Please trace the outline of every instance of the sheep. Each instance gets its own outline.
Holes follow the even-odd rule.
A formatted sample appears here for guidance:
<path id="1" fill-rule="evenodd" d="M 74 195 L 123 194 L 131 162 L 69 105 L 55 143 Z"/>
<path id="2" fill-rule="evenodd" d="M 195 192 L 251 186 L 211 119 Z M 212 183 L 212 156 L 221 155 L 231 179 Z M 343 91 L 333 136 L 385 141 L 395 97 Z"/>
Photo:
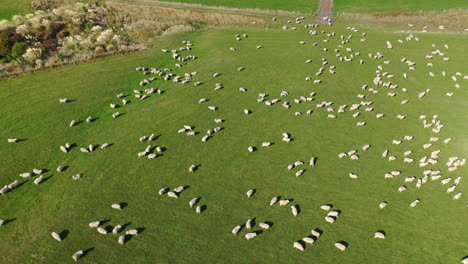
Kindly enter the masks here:
<path id="1" fill-rule="evenodd" d="M 122 206 L 119 204 L 112 204 L 111 207 L 112 209 L 121 210 L 122 210 Z"/>
<path id="2" fill-rule="evenodd" d="M 251 146 L 249 146 L 248 149 L 249 152 L 254 152 L 255 151 L 255 147 Z"/>
<path id="3" fill-rule="evenodd" d="M 462 264 L 468 264 L 468 256 L 464 257 L 461 261 Z"/>
<path id="4" fill-rule="evenodd" d="M 301 170 L 297 171 L 295 175 L 297 176 L 295 177 L 300 177 L 304 172 L 304 170 Z"/>
<path id="5" fill-rule="evenodd" d="M 366 122 L 357 122 L 356 126 L 357 125 L 359 127 L 366 125 Z"/>
<path id="6" fill-rule="evenodd" d="M 259 226 L 264 229 L 267 230 L 270 228 L 270 224 L 263 222 L 258 224 L 260 225 Z"/>
<path id="7" fill-rule="evenodd" d="M 345 242 L 338 242 L 334 244 L 336 248 L 337 248 L 342 251 L 345 251 L 347 249 L 347 245 L 345 244 L 343 243 Z"/>
<path id="8" fill-rule="evenodd" d="M 402 192 L 407 190 L 408 189 L 404 186 L 402 186 L 398 188 L 398 192 Z"/>
<path id="9" fill-rule="evenodd" d="M 90 222 L 89 225 L 91 228 L 95 228 L 99 226 L 100 225 L 100 221 L 92 221 L 94 222 Z"/>
<path id="10" fill-rule="evenodd" d="M 97 229 L 98 233 L 103 234 L 107 234 L 107 230 L 101 227 L 98 227 Z"/>
<path id="11" fill-rule="evenodd" d="M 62 241 L 62 239 L 58 233 L 54 232 L 51 233 L 51 234 L 54 239 L 60 242 Z"/>
<path id="12" fill-rule="evenodd" d="M 270 202 L 270 206 L 272 206 L 278 202 L 278 197 L 273 197 Z"/>
<path id="13" fill-rule="evenodd" d="M 327 205 L 322 205 L 320 208 L 323 210 L 328 211 L 333 207 L 331 205 L 325 204 Z"/>
<path id="14" fill-rule="evenodd" d="M 60 150 L 65 153 L 68 153 L 68 149 L 64 146 L 60 146 Z"/>
<path id="15" fill-rule="evenodd" d="M 122 227 L 121 225 L 117 225 L 112 229 L 112 233 L 115 234 L 117 234 L 121 231 Z"/>
<path id="16" fill-rule="evenodd" d="M 34 184 L 39 185 L 44 179 L 42 175 L 39 176 L 39 177 L 34 180 Z"/>
<path id="17" fill-rule="evenodd" d="M 255 192 L 255 190 L 253 189 L 251 189 L 246 192 L 247 198 L 250 198 Z"/>
<path id="18" fill-rule="evenodd" d="M 453 192 L 455 190 L 456 186 L 457 185 L 452 185 L 454 186 L 449 187 L 446 192 L 449 193 Z"/>
<path id="19" fill-rule="evenodd" d="M 255 238 L 257 235 L 257 233 L 253 232 L 249 233 L 248 233 L 245 235 L 245 239 L 248 240 Z"/>
<path id="20" fill-rule="evenodd" d="M 59 99 L 59 103 L 67 103 L 68 101 L 68 99 L 66 98 L 61 98 L 63 99 Z"/>
<path id="21" fill-rule="evenodd" d="M 18 139 L 16 138 L 11 138 L 7 139 L 7 142 L 10 143 L 14 143 L 18 142 Z"/>
<path id="22" fill-rule="evenodd" d="M 73 120 L 71 121 L 69 126 L 72 127 L 76 125 L 77 123 L 77 121 L 75 120 Z"/>
<path id="23" fill-rule="evenodd" d="M 459 184 L 461 180 L 461 176 L 457 177 L 454 181 L 454 184 L 457 185 Z"/>
<path id="24" fill-rule="evenodd" d="M 6 187 L 11 190 L 13 190 L 15 188 L 19 185 L 19 181 L 17 180 L 14 181 L 8 185 Z"/>
<path id="25" fill-rule="evenodd" d="M 262 145 L 262 147 L 268 147 L 272 145 L 272 143 L 270 142 L 263 142 Z"/>
<path id="26" fill-rule="evenodd" d="M 80 250 L 76 252 L 72 255 L 72 259 L 75 261 L 79 261 L 77 260 L 82 257 L 84 253 L 84 251 L 82 250 Z"/>
<path id="27" fill-rule="evenodd" d="M 172 198 L 178 198 L 179 197 L 177 193 L 175 192 L 170 191 L 166 193 L 168 194 L 167 195 Z"/>
<path id="28" fill-rule="evenodd" d="M 453 200 L 457 200 L 460 199 L 460 198 L 462 194 L 463 193 L 459 192 L 458 193 L 454 195 Z"/>
<path id="29" fill-rule="evenodd" d="M 197 197 L 194 198 L 189 201 L 189 204 L 190 208 L 191 208 L 199 202 L 199 198 Z"/>
<path id="30" fill-rule="evenodd" d="M 290 207 L 293 215 L 296 217 L 299 213 L 297 205 L 294 205 Z"/>
<path id="31" fill-rule="evenodd" d="M 125 235 L 121 235 L 118 239 L 118 243 L 121 245 L 125 245 L 124 244 L 126 240 L 126 236 Z"/>
<path id="32" fill-rule="evenodd" d="M 380 210 L 384 209 L 388 204 L 388 202 L 383 202 L 379 204 L 379 206 Z"/>
<path id="33" fill-rule="evenodd" d="M 358 175 L 354 173 L 349 173 L 349 177 L 352 179 L 357 179 L 358 177 Z"/>
<path id="34" fill-rule="evenodd" d="M 375 231 L 374 238 L 382 239 L 385 239 L 386 237 L 385 233 L 382 231 L 377 231 L 376 233 Z"/>
<path id="35" fill-rule="evenodd" d="M 414 208 L 420 201 L 420 199 L 417 199 L 410 204 L 410 208 Z"/>
<path id="36" fill-rule="evenodd" d="M 325 221 L 331 224 L 335 222 L 335 218 L 330 216 L 326 216 L 325 219 Z"/>
<path id="37" fill-rule="evenodd" d="M 339 154 L 338 155 L 338 156 L 340 159 L 348 155 L 345 153 L 341 153 Z"/>
<path id="38" fill-rule="evenodd" d="M 189 167 L 188 171 L 189 169 L 189 173 L 193 173 L 195 171 L 196 167 L 196 166 L 197 165 L 193 164 Z"/>
<path id="39" fill-rule="evenodd" d="M 126 230 L 126 235 L 138 235 L 138 232 L 140 232 L 136 229 L 132 229 L 127 231 Z"/>
<path id="40" fill-rule="evenodd" d="M 282 199 L 284 200 L 279 200 L 279 202 L 280 206 L 284 206 L 290 203 L 290 200 L 286 199 Z"/>
<path id="41" fill-rule="evenodd" d="M 247 109 L 244 109 L 244 114 L 248 115 L 249 113 L 250 115 L 251 111 Z"/>
<path id="42" fill-rule="evenodd" d="M 242 228 L 240 225 L 237 225 L 237 226 L 233 228 L 231 232 L 233 235 L 237 235 L 240 231 Z"/>
<path id="43" fill-rule="evenodd" d="M 202 206 L 197 206 L 196 208 L 196 212 L 197 214 L 201 214 L 202 212 Z"/>
<path id="44" fill-rule="evenodd" d="M 119 112 L 116 112 L 112 114 L 112 118 L 114 118 L 114 119 L 118 117 L 120 114 Z"/>
<path id="45" fill-rule="evenodd" d="M 208 109 L 212 111 L 216 111 L 217 109 L 217 107 L 213 106 L 208 106 Z"/>
<path id="46" fill-rule="evenodd" d="M 250 230 L 251 228 L 252 230 L 253 224 L 251 219 L 248 219 L 246 222 L 245 227 L 246 225 L 246 229 Z"/>
<path id="47" fill-rule="evenodd" d="M 314 238 L 309 237 L 305 237 L 302 239 L 305 243 L 309 244 L 313 244 L 315 242 Z"/>
<path id="48" fill-rule="evenodd" d="M 293 248 L 297 249 L 301 251 L 304 251 L 304 246 L 300 243 L 296 241 L 296 242 L 293 243 Z"/>

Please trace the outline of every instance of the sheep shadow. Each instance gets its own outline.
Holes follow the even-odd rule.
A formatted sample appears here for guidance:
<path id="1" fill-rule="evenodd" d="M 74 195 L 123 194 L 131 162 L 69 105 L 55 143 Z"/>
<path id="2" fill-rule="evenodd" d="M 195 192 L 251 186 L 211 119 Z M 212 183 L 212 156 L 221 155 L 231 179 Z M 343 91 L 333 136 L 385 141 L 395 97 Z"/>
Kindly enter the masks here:
<path id="1" fill-rule="evenodd" d="M 63 230 L 63 231 L 59 233 L 60 238 L 63 240 L 69 235 L 69 230 L 65 229 L 67 230 Z"/>
<path id="2" fill-rule="evenodd" d="M 72 126 L 74 127 L 79 125 L 83 123 L 83 121 L 76 121 L 76 123 Z"/>
<path id="3" fill-rule="evenodd" d="M 98 120 L 99 119 L 101 118 L 99 117 L 93 117 L 95 118 L 91 118 L 89 123 L 92 123 Z"/>
<path id="4" fill-rule="evenodd" d="M 193 168 L 193 172 L 195 172 L 199 170 L 199 168 L 203 165 L 200 164 L 199 164 L 195 165 L 195 167 Z"/>
<path id="5" fill-rule="evenodd" d="M 81 258 L 85 257 L 85 256 L 94 250 L 94 247 L 90 247 L 92 248 L 89 248 L 83 251 L 83 255 L 82 253 Z"/>
<path id="6" fill-rule="evenodd" d="M 49 180 L 50 178 L 54 176 L 54 174 L 51 175 L 43 179 L 41 183 L 42 184 Z"/>
<path id="7" fill-rule="evenodd" d="M 67 99 L 66 103 L 69 103 L 77 101 L 77 99 Z"/>
<path id="8" fill-rule="evenodd" d="M 8 192 L 12 192 L 17 189 L 19 188 L 29 181 L 30 180 L 25 180 L 25 181 L 18 183 L 18 185 L 14 188 L 8 191 Z"/>
<path id="9" fill-rule="evenodd" d="M 154 136 L 152 140 L 148 141 L 150 142 L 155 141 L 161 137 L 162 135 L 163 134 L 159 134 L 155 136 Z"/>
<path id="10" fill-rule="evenodd" d="M 16 143 L 23 142 L 21 141 L 25 141 L 28 139 L 24 138 L 21 138 L 17 139 Z"/>
<path id="11" fill-rule="evenodd" d="M 121 209 L 123 209 L 127 207 L 128 205 L 128 203 L 124 202 L 123 203 L 119 203 Z"/>
<path id="12" fill-rule="evenodd" d="M 269 229 L 270 228 L 275 224 L 273 222 L 269 221 L 265 221 L 263 222 L 269 225 Z"/>
<path id="13" fill-rule="evenodd" d="M 206 211 L 207 209 L 207 205 L 201 205 L 200 208 L 200 213 L 202 213 Z"/>
<path id="14" fill-rule="evenodd" d="M 144 233 L 143 232 L 147 229 L 143 227 L 139 227 L 141 228 L 136 228 L 136 229 L 138 232 L 138 234 Z"/>
<path id="15" fill-rule="evenodd" d="M 264 231 L 262 230 L 256 230 L 258 231 L 253 231 L 253 233 L 255 233 L 258 237 L 258 235 L 263 234 Z"/>
<path id="16" fill-rule="evenodd" d="M 14 218 L 5 220 L 4 221 L 2 226 L 8 225 L 9 224 L 17 219 L 18 218 Z"/>
<path id="17" fill-rule="evenodd" d="M 295 206 L 297 210 L 297 213 L 298 215 L 302 212 L 301 207 L 299 204 L 296 204 Z"/>
<path id="18" fill-rule="evenodd" d="M 100 220 L 99 223 L 100 226 L 105 224 L 111 221 L 111 219 L 106 219 L 104 220 Z"/>
<path id="19" fill-rule="evenodd" d="M 69 152 L 73 149 L 79 146 L 75 143 L 70 144 L 70 147 L 68 148 Z"/>
<path id="20" fill-rule="evenodd" d="M 122 225 L 121 224 L 121 228 L 119 232 L 120 232 L 124 231 L 127 227 L 131 225 L 131 222 L 127 222 L 129 223 L 126 223 Z"/>

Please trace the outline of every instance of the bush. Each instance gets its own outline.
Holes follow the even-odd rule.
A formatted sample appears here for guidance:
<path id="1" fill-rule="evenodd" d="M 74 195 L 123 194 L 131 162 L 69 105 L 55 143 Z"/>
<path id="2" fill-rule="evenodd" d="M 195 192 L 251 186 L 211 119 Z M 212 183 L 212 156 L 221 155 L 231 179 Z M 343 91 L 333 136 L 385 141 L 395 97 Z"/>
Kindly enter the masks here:
<path id="1" fill-rule="evenodd" d="M 28 47 L 26 43 L 24 42 L 17 42 L 12 46 L 11 51 L 11 56 L 15 58 L 20 58 L 25 52 Z"/>

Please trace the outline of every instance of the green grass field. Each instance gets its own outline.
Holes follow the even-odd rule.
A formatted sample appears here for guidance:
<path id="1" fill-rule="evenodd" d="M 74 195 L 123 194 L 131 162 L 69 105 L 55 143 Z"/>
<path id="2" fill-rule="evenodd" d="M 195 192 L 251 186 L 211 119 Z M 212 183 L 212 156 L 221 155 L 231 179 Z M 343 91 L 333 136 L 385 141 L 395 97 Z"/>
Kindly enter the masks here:
<path id="1" fill-rule="evenodd" d="M 401 0 L 392 0 L 394 1 L 383 0 L 334 0 L 334 11 L 339 12 L 397 12 L 420 11 L 440 11 L 454 9 L 468 9 L 468 1 L 462 0 L 443 1 L 433 0 L 413 0 L 409 1 Z"/>
<path id="2" fill-rule="evenodd" d="M 456 90 L 450 76 L 468 69 L 465 47 L 468 36 L 426 34 L 416 35 L 422 40 L 398 43 L 406 35 L 366 29 L 354 34 L 341 24 L 324 30 L 336 32 L 336 37 L 312 36 L 301 26 L 295 31 L 283 31 L 278 24 L 266 30 L 263 26 L 247 26 L 168 36 L 161 40 L 155 49 L 47 71 L 0 82 L 1 109 L 0 124 L 0 187 L 19 178 L 25 184 L 0 198 L 0 218 L 12 221 L 1 227 L 0 263 L 72 263 L 71 255 L 77 250 L 93 249 L 79 262 L 86 263 L 344 263 L 457 263 L 467 254 L 466 195 L 456 202 L 451 199 L 456 192 L 468 193 L 465 177 L 451 195 L 444 192 L 452 183 L 442 186 L 439 181 L 429 181 L 418 190 L 414 183 L 404 183 L 404 176 L 421 177 L 424 168 L 441 169 L 443 178 L 467 175 L 466 166 L 449 173 L 445 164 L 450 156 L 466 157 L 468 146 L 466 134 L 466 80 L 457 79 L 462 88 Z M 203 82 L 202 86 L 176 84 L 159 79 L 148 86 L 165 90 L 143 101 L 134 99 L 133 91 L 146 76 L 134 70 L 137 66 L 172 68 L 175 73 L 198 72 L 193 81 Z M 117 242 L 118 235 L 101 235 L 87 224 L 96 220 L 108 220 L 103 227 L 129 223 L 126 229 L 145 228 L 122 247 Z M 334 102 L 335 112 L 339 105 L 373 101 L 374 112 L 359 111 L 362 115 L 354 120 L 349 108 L 335 119 L 328 119 L 326 110 L 315 106 L 324 100 Z M 231 234 L 232 228 L 250 218 L 256 218 L 256 231 L 259 222 L 270 221 L 275 224 L 251 241 L 244 240 L 245 228 L 237 237 Z M 180 53 L 199 56 L 178 69 L 169 53 L 161 53 L 160 48 L 174 49 L 180 47 L 183 39 L 194 41 L 193 50 Z M 148 145 L 137 140 L 152 133 L 159 136 L 151 145 L 168 148 L 161 157 L 151 160 L 136 155 Z M 346 46 L 361 54 L 352 62 L 340 62 L 333 51 L 340 43 L 339 35 L 355 35 Z M 378 64 L 395 76 L 391 81 L 400 85 L 398 89 L 375 87 L 372 83 Z M 292 248 L 293 242 L 307 236 L 315 227 L 324 231 L 319 240 L 302 252 Z M 422 128 L 421 114 L 438 115 L 444 127 L 438 135 Z M 290 205 L 300 204 L 301 213 L 294 218 L 289 207 L 268 206 L 273 196 L 295 199 Z M 311 156 L 319 157 L 315 168 L 304 164 L 305 174 L 298 178 L 286 166 L 300 159 L 307 163 Z M 46 181 L 37 186 L 33 184 L 34 178 L 23 180 L 17 174 L 47 167 Z M 437 165 L 419 168 L 417 160 L 437 149 L 442 150 Z M 334 204 L 334 209 L 343 211 L 334 224 L 325 223 L 326 212 L 319 209 L 322 204 Z M 434 68 L 427 68 L 425 56 L 434 50 L 432 43 L 452 59 L 445 63 L 440 56 L 433 58 Z M 189 186 L 178 199 L 158 195 L 159 188 Z M 105 142 L 112 143 L 110 148 L 82 154 L 78 148 Z M 201 197 L 200 205 L 207 205 L 207 210 L 198 216 L 187 204 L 194 197 Z M 132 103 L 114 110 L 108 107 L 112 103 L 122 104 L 115 96 L 122 91 Z M 360 160 L 339 159 L 336 155 L 354 149 L 359 150 Z M 271 107 L 256 101 L 259 93 L 266 93 L 268 101 L 277 97 L 281 102 Z M 207 130 L 218 126 L 225 128 L 205 143 L 200 140 Z M 184 125 L 193 125 L 199 134 L 194 137 L 176 133 Z M 313 92 L 317 93 L 314 101 L 297 104 L 293 100 Z M 70 232 L 61 243 L 52 239 L 50 232 Z M 417 63 L 415 71 L 407 71 L 407 66 L 399 61 L 405 57 Z M 340 253 L 333 244 L 341 240 L 349 242 L 349 249 Z M 322 76 L 315 78 L 315 73 L 321 66 L 321 58 L 327 58 L 327 68 Z M 404 135 L 413 135 L 415 140 L 392 146 L 392 139 L 403 139 Z M 84 122 L 69 128 L 71 119 L 83 121 L 89 116 L 99 118 L 92 123 Z M 432 135 L 441 138 L 430 149 L 421 148 Z M 413 150 L 414 163 L 402 163 L 405 150 Z M 60 152 L 59 147 L 67 142 L 78 145 L 69 153 Z M 391 162 L 380 157 L 385 148 L 399 159 Z M 384 174 L 392 170 L 401 170 L 403 174 L 393 179 L 384 179 Z M 370 59 L 366 54 L 379 51 L 385 55 L 381 60 Z M 360 89 L 365 83 L 379 90 L 375 95 Z M 376 230 L 385 230 L 386 240 L 373 239 Z M 280 142 L 284 132 L 290 133 L 294 141 L 289 143 Z M 111 209 L 110 204 L 129 203 L 122 211 Z M 202 164 L 193 175 L 187 172 L 190 164 Z M 322 80 L 321 85 L 303 81 L 305 76 Z M 12 136 L 27 140 L 13 144 L 6 143 Z M 424 99 L 418 99 L 417 95 L 428 88 L 432 90 Z M 245 193 L 254 187 L 258 192 L 248 200 Z M 250 36 L 237 42 L 233 35 L 245 33 Z M 422 202 L 411 210 L 408 205 L 419 197 Z M 60 165 L 70 166 L 62 174 L 54 171 Z M 359 42 L 361 32 L 368 32 L 367 42 Z M 260 148 L 263 141 L 275 142 L 270 148 Z M 65 97 L 75 101 L 60 105 L 58 99 Z M 336 75 L 328 73 L 328 65 L 336 65 Z M 79 172 L 85 176 L 74 182 L 71 176 Z M 353 180 L 347 177 L 350 172 L 358 173 L 360 178 Z M 125 114 L 115 120 L 111 116 L 116 110 Z M 210 104 L 220 108 L 215 113 L 206 109 Z M 387 208 L 379 211 L 378 204 L 389 201 Z M 292 104 L 289 110 L 280 106 L 285 100 Z M 409 187 L 406 192 L 398 193 L 397 188 L 403 185 Z M 223 83 L 224 89 L 214 91 L 215 83 Z M 386 49 L 386 39 L 394 44 L 393 50 Z M 373 146 L 367 152 L 360 149 L 365 143 Z M 248 153 L 248 146 L 257 146 L 259 151 Z M 441 141 L 449 136 L 453 139 L 447 146 Z M 355 127 L 358 121 L 368 122 L 365 127 Z M 396 114 L 407 115 L 405 120 L 395 119 Z M 216 125 L 214 118 L 222 118 L 226 122 Z M 288 97 L 279 97 L 282 90 L 290 92 Z M 385 118 L 375 119 L 376 113 L 385 113 Z M 202 96 L 210 100 L 206 103 L 197 103 Z M 388 97 L 387 92 L 397 92 L 397 97 Z M 429 70 L 436 73 L 435 79 L 428 76 Z M 243 109 L 250 109 L 253 114 L 245 115 Z M 408 80 L 402 77 L 403 72 L 409 72 Z M 314 111 L 312 115 L 304 114 L 309 108 Z M 216 78 L 211 77 L 216 71 L 222 74 Z M 249 90 L 240 94 L 239 86 Z M 367 95 L 365 99 L 356 98 L 358 94 Z M 404 99 L 411 100 L 405 105 L 399 104 Z M 303 116 L 293 116 L 296 111 L 302 112 Z M 442 77 L 440 71 L 446 71 L 448 76 Z M 454 97 L 444 96 L 453 91 Z"/>
<path id="3" fill-rule="evenodd" d="M 15 15 L 22 15 L 26 14 L 31 11 L 31 1 L 29 0 L 0 0 L 0 20 L 5 19 L 9 20 Z"/>

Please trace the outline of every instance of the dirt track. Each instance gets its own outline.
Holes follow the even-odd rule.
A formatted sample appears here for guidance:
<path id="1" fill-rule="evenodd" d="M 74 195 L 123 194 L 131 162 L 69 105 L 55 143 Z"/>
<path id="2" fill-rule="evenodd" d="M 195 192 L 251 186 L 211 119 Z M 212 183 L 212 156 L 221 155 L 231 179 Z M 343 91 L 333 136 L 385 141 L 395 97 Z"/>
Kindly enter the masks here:
<path id="1" fill-rule="evenodd" d="M 332 16 L 333 0 L 320 0 L 320 1 L 316 15 L 317 19 L 317 22 L 324 24 L 328 24 L 323 20 L 324 17 L 328 17 L 331 18 Z"/>

